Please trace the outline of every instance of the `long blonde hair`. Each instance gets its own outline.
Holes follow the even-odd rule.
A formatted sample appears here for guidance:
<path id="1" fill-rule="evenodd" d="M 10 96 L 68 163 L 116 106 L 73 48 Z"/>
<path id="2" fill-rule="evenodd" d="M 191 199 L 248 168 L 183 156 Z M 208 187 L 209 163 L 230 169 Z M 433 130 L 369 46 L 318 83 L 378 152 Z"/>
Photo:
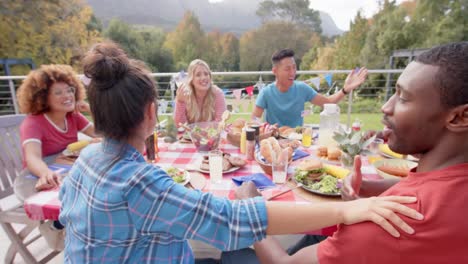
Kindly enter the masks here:
<path id="1" fill-rule="evenodd" d="M 215 117 L 215 86 L 213 85 L 211 71 L 209 65 L 204 61 L 200 59 L 194 59 L 190 64 L 188 68 L 188 77 L 186 83 L 186 88 L 190 93 L 187 104 L 187 120 L 189 123 L 209 121 L 213 121 Z M 210 78 L 210 87 L 207 92 L 200 112 L 196 98 L 196 91 L 193 82 L 195 71 L 198 66 L 203 66 L 208 70 Z"/>

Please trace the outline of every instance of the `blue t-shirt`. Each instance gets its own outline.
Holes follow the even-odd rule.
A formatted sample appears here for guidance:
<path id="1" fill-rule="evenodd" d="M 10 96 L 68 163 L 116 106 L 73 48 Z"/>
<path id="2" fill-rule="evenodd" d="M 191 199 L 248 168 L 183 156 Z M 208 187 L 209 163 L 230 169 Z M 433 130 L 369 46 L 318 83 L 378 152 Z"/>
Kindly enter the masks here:
<path id="1" fill-rule="evenodd" d="M 303 118 L 301 114 L 304 109 L 305 102 L 311 101 L 316 96 L 317 92 L 305 83 L 298 81 L 294 81 L 293 85 L 289 88 L 287 92 L 280 92 L 275 82 L 268 85 L 261 90 L 255 104 L 265 110 L 265 119 L 268 123 L 273 124 L 277 123 L 280 126 L 289 126 L 291 127 L 302 126 L 303 122 Z"/>

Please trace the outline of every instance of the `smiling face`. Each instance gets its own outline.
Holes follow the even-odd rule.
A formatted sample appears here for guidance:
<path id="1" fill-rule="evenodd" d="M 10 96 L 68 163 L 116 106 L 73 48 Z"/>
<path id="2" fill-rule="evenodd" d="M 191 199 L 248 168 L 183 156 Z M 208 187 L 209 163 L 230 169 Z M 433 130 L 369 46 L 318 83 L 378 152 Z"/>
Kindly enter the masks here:
<path id="1" fill-rule="evenodd" d="M 277 85 L 281 86 L 283 88 L 289 88 L 293 83 L 295 79 L 296 75 L 296 64 L 294 58 L 295 57 L 288 57 L 284 58 L 276 64 L 274 65 L 272 70 L 276 78 Z"/>
<path id="2" fill-rule="evenodd" d="M 75 107 L 75 96 L 76 88 L 72 87 L 66 83 L 62 82 L 56 82 L 50 87 L 48 95 L 48 103 L 50 111 L 65 112 L 70 112 L 74 111 Z"/>
<path id="3" fill-rule="evenodd" d="M 424 154 L 433 149 L 443 136 L 445 129 L 446 116 L 449 111 L 441 105 L 440 93 L 433 76 L 438 72 L 438 67 L 424 64 L 417 62 L 411 62 L 398 79 L 396 86 L 396 92 L 382 108 L 384 114 L 383 123 L 387 126 L 388 140 L 389 147 L 394 151 L 404 154 Z"/>
<path id="4" fill-rule="evenodd" d="M 205 92 L 209 90 L 211 86 L 211 74 L 208 68 L 200 64 L 198 65 L 197 65 L 194 71 L 193 76 L 192 84 L 196 91 L 205 91 Z"/>

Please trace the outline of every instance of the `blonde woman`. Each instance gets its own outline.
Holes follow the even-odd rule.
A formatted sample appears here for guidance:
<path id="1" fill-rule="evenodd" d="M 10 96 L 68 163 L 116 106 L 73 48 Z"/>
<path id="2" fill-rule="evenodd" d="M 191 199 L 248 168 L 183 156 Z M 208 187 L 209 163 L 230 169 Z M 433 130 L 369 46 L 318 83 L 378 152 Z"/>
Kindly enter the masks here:
<path id="1" fill-rule="evenodd" d="M 178 89 L 176 100 L 176 107 L 174 113 L 174 120 L 177 125 L 181 123 L 190 123 L 210 121 L 220 121 L 223 113 L 226 109 L 226 105 L 224 95 L 221 89 L 212 83 L 211 71 L 208 64 L 205 61 L 198 59 L 191 62 L 188 68 L 188 77 L 186 83 Z"/>

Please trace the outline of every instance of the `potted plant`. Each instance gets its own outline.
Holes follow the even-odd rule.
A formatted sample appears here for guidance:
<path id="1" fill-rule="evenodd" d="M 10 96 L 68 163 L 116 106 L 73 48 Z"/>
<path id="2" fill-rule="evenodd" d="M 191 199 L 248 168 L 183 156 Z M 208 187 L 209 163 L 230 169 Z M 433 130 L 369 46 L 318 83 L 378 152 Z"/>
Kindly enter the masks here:
<path id="1" fill-rule="evenodd" d="M 340 159 L 344 167 L 352 168 L 354 164 L 354 159 L 356 155 L 365 153 L 367 148 L 375 139 L 375 135 L 370 138 L 366 139 L 364 136 L 364 132 L 360 131 L 346 130 L 340 126 L 334 133 L 333 139 L 338 143 L 338 147 L 342 150 L 342 154 Z"/>

